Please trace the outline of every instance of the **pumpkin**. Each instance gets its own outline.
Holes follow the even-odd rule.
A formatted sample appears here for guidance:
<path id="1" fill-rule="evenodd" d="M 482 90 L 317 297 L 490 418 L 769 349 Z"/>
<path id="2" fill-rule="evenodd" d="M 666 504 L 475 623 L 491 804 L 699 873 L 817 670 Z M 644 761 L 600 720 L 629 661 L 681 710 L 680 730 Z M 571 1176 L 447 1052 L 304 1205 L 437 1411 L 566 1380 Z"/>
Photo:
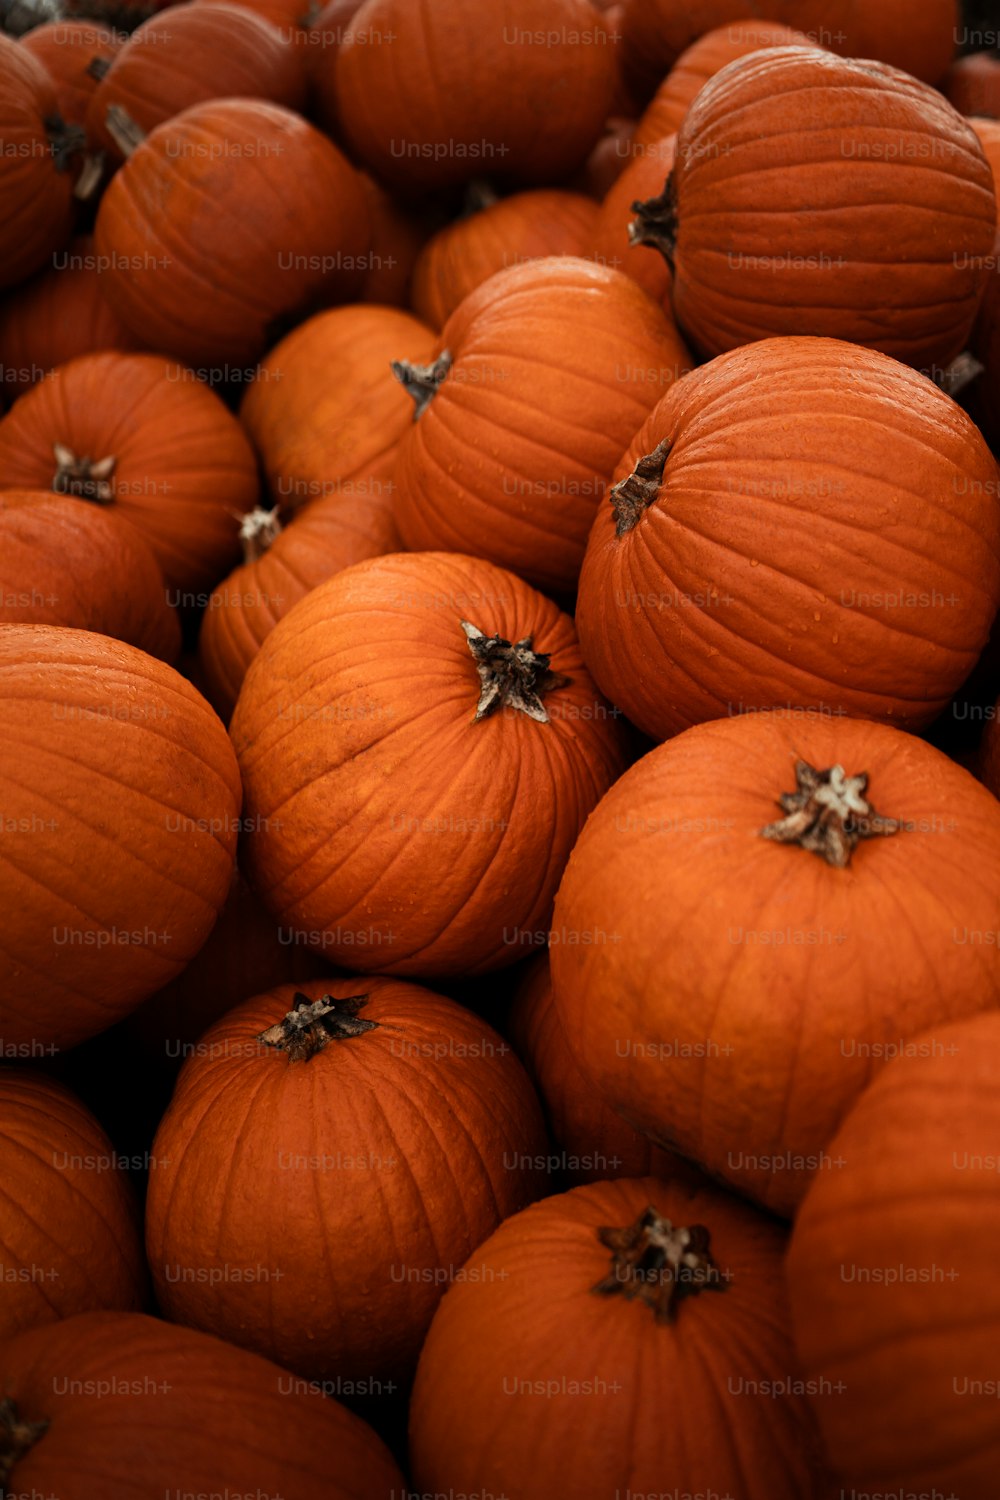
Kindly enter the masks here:
<path id="1" fill-rule="evenodd" d="M 514 1500 L 545 1500 L 554 1493 L 595 1500 L 615 1495 L 728 1496 L 733 1500 L 809 1500 L 822 1494 L 816 1442 L 791 1343 L 782 1273 L 783 1233 L 774 1222 L 717 1189 L 649 1178 L 598 1183 L 545 1199 L 505 1222 L 480 1249 L 441 1303 L 420 1359 L 411 1407 L 410 1446 L 414 1488 L 423 1493 L 472 1493 L 489 1473 L 491 1489 Z"/>
<path id="2" fill-rule="evenodd" d="M 104 71 L 109 67 L 125 40 L 121 33 L 87 20 L 60 19 L 36 26 L 22 38 L 21 45 L 43 64 L 55 84 L 58 115 L 69 125 L 84 126 L 89 104 Z"/>
<path id="3" fill-rule="evenodd" d="M 340 979 L 281 986 L 238 1007 L 204 1035 L 198 1053 L 187 1062 L 153 1145 L 154 1156 L 168 1164 L 151 1178 L 147 1206 L 147 1248 L 159 1303 L 167 1315 L 273 1357 L 301 1375 L 399 1377 L 411 1368 L 446 1282 L 502 1219 L 539 1195 L 544 1185 L 545 1137 L 538 1106 L 524 1071 L 497 1034 L 463 1007 L 419 987 L 387 979 Z M 204 1278 L 198 1268 L 231 1267 L 231 1277 Z M 266 1284 L 237 1270 L 267 1267 Z"/>
<path id="4" fill-rule="evenodd" d="M 694 727 L 653 751 L 624 776 L 595 810 L 571 856 L 555 903 L 554 932 L 600 931 L 610 936 L 602 945 L 553 944 L 550 951 L 556 1005 L 582 1071 L 629 1122 L 784 1215 L 793 1212 L 814 1174 L 837 1171 L 830 1143 L 847 1111 L 878 1069 L 883 1044 L 997 1005 L 1000 992 L 999 952 L 962 936 L 994 927 L 1000 860 L 1000 804 L 967 772 L 930 745 L 886 726 L 824 714 L 777 710 Z"/>
<path id="5" fill-rule="evenodd" d="M 120 639 L 172 664 L 180 652 L 180 628 L 177 615 L 167 602 L 160 568 L 138 532 L 115 514 L 50 491 L 0 491 L 0 624 L 31 623 L 73 627 Z"/>
<path id="6" fill-rule="evenodd" d="M 286 38 L 293 40 L 296 47 L 305 45 L 311 20 L 316 10 L 315 0 L 232 0 L 241 8 L 265 20 L 282 31 Z M 192 0 L 193 4 L 215 3 L 215 0 Z"/>
<path id="7" fill-rule="evenodd" d="M 206 940 L 230 888 L 240 804 L 240 785 L 232 749 L 219 720 L 193 688 L 171 668 L 129 645 L 87 631 L 39 625 L 8 625 L 0 633 L 0 705 L 5 731 L 0 744 L 0 783 L 4 788 L 5 836 L 0 864 L 0 895 L 6 915 L 4 944 L 0 956 L 0 1034 L 8 1043 L 67 1047 L 103 1030 L 180 972 Z"/>
<path id="8" fill-rule="evenodd" d="M 581 195 L 558 190 L 540 189 L 497 200 L 441 229 L 425 246 L 414 269 L 411 302 L 416 315 L 439 331 L 466 296 L 495 273 L 507 267 L 546 256 L 560 255 L 587 256 L 598 216 L 594 203 Z"/>
<path id="9" fill-rule="evenodd" d="M 948 70 L 941 85 L 944 94 L 961 114 L 969 116 L 1000 118 L 1000 58 L 994 53 L 980 51 L 957 59 Z"/>
<path id="10" fill-rule="evenodd" d="M 831 1148 L 844 1161 L 841 1171 L 817 1178 L 800 1209 L 788 1253 L 788 1285 L 795 1340 L 812 1387 L 835 1388 L 839 1396 L 816 1406 L 832 1466 L 861 1490 L 960 1494 L 964 1500 L 988 1500 L 995 1494 L 1000 1438 L 997 1414 L 996 1323 L 1000 1308 L 992 1251 L 1000 1225 L 1000 1191 L 996 1152 L 1000 1123 L 1000 1017 L 991 1013 L 927 1032 L 887 1054 L 893 1058 L 844 1120 Z"/>
<path id="11" fill-rule="evenodd" d="M 418 219 L 399 205 L 366 174 L 362 174 L 362 183 L 367 197 L 371 226 L 371 247 L 368 258 L 368 267 L 358 298 L 362 303 L 386 305 L 403 309 L 408 305 L 411 278 L 415 264 L 429 232 Z"/>
<path id="12" fill-rule="evenodd" d="M 0 162 L 0 289 L 14 286 L 44 266 L 69 237 L 72 224 L 74 179 L 83 132 L 75 132 L 59 117 L 55 83 L 45 66 L 23 45 L 0 33 L 0 137 L 4 141 Z"/>
<path id="13" fill-rule="evenodd" d="M 105 277 L 107 299 L 125 323 L 148 344 L 197 367 L 252 361 L 274 340 L 279 319 L 299 320 L 316 302 L 347 298 L 360 286 L 366 267 L 371 225 L 360 179 L 336 147 L 296 113 L 260 100 L 224 99 L 190 107 L 154 129 L 135 149 L 101 199 L 95 232 L 98 253 L 110 257 Z"/>
<path id="14" fill-rule="evenodd" d="M 604 133 L 594 147 L 583 170 L 577 180 L 579 190 L 601 203 L 621 175 L 631 157 L 630 147 L 636 124 L 636 120 L 626 117 L 610 117 L 606 123 Z"/>
<path id="15" fill-rule="evenodd" d="M 904 728 L 923 728 L 939 714 L 975 665 L 1000 600 L 1000 470 L 977 429 L 955 402 L 922 376 L 882 355 L 837 340 L 769 339 L 722 355 L 669 390 L 620 461 L 611 498 L 594 523 L 580 580 L 577 620 L 584 656 L 599 686 L 643 732 L 658 740 L 702 720 L 781 706 L 888 720 Z"/>
<path id="16" fill-rule="evenodd" d="M 630 1126 L 605 1103 L 603 1096 L 586 1081 L 578 1066 L 554 1003 L 547 955 L 540 954 L 530 962 L 516 990 L 508 1018 L 508 1032 L 538 1092 L 544 1108 L 551 1137 L 559 1150 L 553 1161 L 572 1185 L 620 1177 L 678 1177 L 686 1170 L 680 1158 L 660 1148 Z"/>
<path id="17" fill-rule="evenodd" d="M 660 194 L 674 165 L 676 136 L 670 135 L 636 151 L 617 180 L 612 186 L 600 207 L 593 240 L 595 259 L 627 275 L 668 311 L 671 275 L 668 263 L 653 247 L 634 242 L 629 232 L 637 204 Z"/>
<path id="18" fill-rule="evenodd" d="M 56 251 L 52 265 L 7 294 L 0 304 L 0 385 L 11 399 L 34 385 L 57 366 L 79 356 L 109 349 L 128 351 L 141 347 L 140 342 L 115 315 L 104 296 L 100 267 L 90 235 L 74 237 L 66 251 Z"/>
<path id="19" fill-rule="evenodd" d="M 405 1484 L 386 1448 L 366 1424 L 340 1404 L 266 1360 L 201 1333 L 137 1313 L 91 1312 L 18 1335 L 0 1349 L 0 1473 L 17 1494 L 59 1495 L 64 1500 L 167 1493 L 287 1496 L 299 1500 L 394 1500 Z"/>
<path id="20" fill-rule="evenodd" d="M 209 700 L 226 722 L 231 717 L 246 671 L 272 629 L 306 593 L 341 570 L 365 559 L 398 550 L 389 486 L 378 479 L 359 479 L 342 493 L 314 501 L 299 512 L 284 530 L 275 511 L 256 510 L 243 520 L 244 562 L 213 592 L 201 624 L 198 646 Z"/>
<path id="21" fill-rule="evenodd" d="M 254 454 L 240 426 L 221 401 L 190 370 L 154 355 L 106 352 L 82 357 L 62 365 L 24 394 L 0 423 L 0 489 L 49 489 L 111 507 L 137 528 L 161 565 L 173 604 L 207 602 L 195 590 L 207 590 L 236 558 L 240 514 L 252 509 L 259 493 Z"/>
<path id="22" fill-rule="evenodd" d="M 5 1340 L 21 1330 L 95 1308 L 138 1309 L 146 1298 L 146 1271 L 136 1209 L 126 1176 L 107 1136 L 84 1105 L 65 1086 L 31 1069 L 0 1067 L 0 1159 L 5 1207 L 0 1240 L 0 1338 Z"/>
<path id="23" fill-rule="evenodd" d="M 573 257 L 550 257 L 501 270 L 468 296 L 444 326 L 430 364 L 421 368 L 400 360 L 395 371 L 415 399 L 415 420 L 401 442 L 394 478 L 397 525 L 406 546 L 415 550 L 437 548 L 483 555 L 545 590 L 573 592 L 591 524 L 624 446 L 670 382 L 690 367 L 690 357 L 670 321 L 631 280 L 615 270 Z"/>
<path id="24" fill-rule="evenodd" d="M 261 459 L 273 502 L 284 510 L 293 510 L 321 497 L 355 496 L 392 494 L 397 445 L 412 420 L 412 406 L 391 375 L 390 362 L 401 353 L 418 362 L 430 357 L 434 343 L 433 333 L 408 314 L 394 309 L 358 305 L 324 312 L 298 326 L 262 360 L 242 402 L 239 415 Z"/>
<path id="25" fill-rule="evenodd" d="M 113 121 L 109 129 L 108 112 L 111 105 L 124 110 L 135 126 L 146 133 L 190 107 L 223 97 L 266 100 L 298 110 L 305 104 L 306 80 L 303 56 L 290 37 L 262 17 L 240 5 L 202 0 L 152 16 L 137 28 L 105 74 L 90 103 L 87 119 L 88 135 L 116 159 L 129 154 L 120 150 Z"/>
<path id="26" fill-rule="evenodd" d="M 963 397 L 968 409 L 996 453 L 1000 452 L 1000 214 L 991 256 L 986 258 L 987 281 L 970 340 L 970 350 L 977 364 L 983 366 Z M 995 181 L 1000 182 L 1000 121 L 983 118 L 970 120 L 993 171 Z"/>
<path id="27" fill-rule="evenodd" d="M 589 812 L 624 766 L 624 735 L 611 710 L 595 692 L 581 660 L 571 619 L 513 574 L 456 554 L 399 554 L 355 564 L 308 593 L 271 632 L 248 670 L 230 729 L 241 765 L 249 823 L 243 869 L 278 922 L 323 945 L 324 956 L 357 970 L 418 976 L 473 975 L 510 964 L 546 942 L 551 903 L 563 866 Z"/>
<path id="28" fill-rule="evenodd" d="M 411 190 L 441 187 L 489 174 L 528 184 L 557 182 L 584 162 L 611 108 L 616 80 L 610 35 L 602 17 L 587 0 L 512 0 L 484 8 L 479 0 L 453 0 L 446 8 L 413 5 L 411 0 L 367 0 L 352 18 L 351 29 L 313 76 L 325 117 L 335 111 L 346 139 L 367 168 L 383 181 Z"/>
<path id="29" fill-rule="evenodd" d="M 338 141 L 342 134 L 338 116 L 336 92 L 333 86 L 333 74 L 337 49 L 354 32 L 353 19 L 364 0 L 330 0 L 321 7 L 314 0 L 311 17 L 302 35 L 310 86 L 311 113 L 324 131 Z M 382 45 L 382 36 L 377 33 L 365 32 L 366 44 Z"/>

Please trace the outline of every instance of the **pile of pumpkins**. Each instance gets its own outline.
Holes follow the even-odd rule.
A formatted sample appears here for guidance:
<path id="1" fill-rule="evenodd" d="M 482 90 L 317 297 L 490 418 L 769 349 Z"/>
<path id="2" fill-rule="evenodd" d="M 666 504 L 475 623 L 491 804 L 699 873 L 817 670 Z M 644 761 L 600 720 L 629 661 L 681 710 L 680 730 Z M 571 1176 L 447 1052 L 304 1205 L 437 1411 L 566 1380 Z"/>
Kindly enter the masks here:
<path id="1" fill-rule="evenodd" d="M 18 0 L 0 41 L 0 1494 L 112 1500 L 196 1492 L 318 1500 L 398 1500 L 403 1494 L 821 1500 L 850 1493 L 994 1500 L 1000 1463 L 995 1256 L 1000 1220 L 1000 652 L 1000 80 L 995 36 L 970 45 L 955 0 L 425 0 L 234 0 L 152 5 Z M 114 1100 L 158 1093 L 151 1126 L 121 1130 Z"/>

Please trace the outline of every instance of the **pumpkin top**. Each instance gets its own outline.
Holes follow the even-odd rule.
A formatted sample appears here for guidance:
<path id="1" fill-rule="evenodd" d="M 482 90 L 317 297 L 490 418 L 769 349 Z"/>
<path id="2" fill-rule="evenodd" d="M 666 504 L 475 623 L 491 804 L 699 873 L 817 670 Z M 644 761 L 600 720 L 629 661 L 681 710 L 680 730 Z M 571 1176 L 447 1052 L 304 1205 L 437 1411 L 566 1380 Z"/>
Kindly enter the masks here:
<path id="1" fill-rule="evenodd" d="M 761 829 L 761 836 L 782 843 L 798 843 L 802 848 L 818 854 L 834 867 L 845 868 L 859 839 L 897 833 L 903 825 L 897 820 L 879 817 L 864 796 L 869 781 L 866 773 L 847 777 L 841 764 L 820 772 L 800 759 L 795 766 L 797 786 L 795 793 L 781 795 L 778 801 L 786 817 Z"/>
<path id="2" fill-rule="evenodd" d="M 337 998 L 327 993 L 312 1001 L 299 991 L 294 998 L 294 1005 L 281 1021 L 261 1032 L 256 1040 L 287 1053 L 290 1061 L 306 1061 L 327 1046 L 331 1040 L 340 1040 L 361 1035 L 380 1026 L 381 1022 L 359 1018 L 358 1013 L 368 1002 L 367 994 Z"/>
<path id="3" fill-rule="evenodd" d="M 602 1227 L 596 1231 L 599 1241 L 612 1251 L 612 1270 L 591 1289 L 599 1295 L 622 1294 L 625 1299 L 639 1298 L 655 1310 L 657 1321 L 673 1322 L 679 1300 L 705 1290 L 723 1290 L 726 1285 L 709 1252 L 709 1231 L 702 1225 L 675 1227 L 668 1218 L 661 1217 L 653 1206 L 649 1206 L 633 1224 L 624 1228 Z"/>

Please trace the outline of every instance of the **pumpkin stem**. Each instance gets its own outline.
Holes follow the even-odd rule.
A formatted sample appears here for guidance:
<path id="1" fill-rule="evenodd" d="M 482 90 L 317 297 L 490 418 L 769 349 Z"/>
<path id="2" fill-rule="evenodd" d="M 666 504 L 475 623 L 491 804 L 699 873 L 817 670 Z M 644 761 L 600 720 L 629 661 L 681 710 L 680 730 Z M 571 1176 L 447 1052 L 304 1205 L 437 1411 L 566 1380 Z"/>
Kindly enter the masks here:
<path id="1" fill-rule="evenodd" d="M 123 156 L 128 159 L 146 138 L 146 134 L 142 129 L 122 107 L 116 104 L 110 104 L 106 110 L 105 125 L 108 133 Z"/>
<path id="2" fill-rule="evenodd" d="M 620 537 L 633 529 L 644 512 L 655 499 L 662 483 L 666 460 L 671 448 L 671 441 L 665 438 L 652 452 L 640 459 L 629 477 L 610 488 L 609 499 L 616 517 L 616 535 Z"/>
<path id="3" fill-rule="evenodd" d="M 314 1002 L 299 992 L 294 996 L 295 1006 L 282 1020 L 259 1034 L 257 1040 L 287 1053 L 290 1061 L 307 1061 L 326 1047 L 331 1040 L 342 1040 L 358 1036 L 383 1024 L 379 1022 L 358 1018 L 358 1012 L 369 1002 L 366 994 L 339 999 L 327 994 Z"/>
<path id="4" fill-rule="evenodd" d="M 901 821 L 880 817 L 865 797 L 868 781 L 867 772 L 849 778 L 840 764 L 820 772 L 800 759 L 795 766 L 797 792 L 779 796 L 778 803 L 787 817 L 760 829 L 760 836 L 782 843 L 794 843 L 821 856 L 834 868 L 846 868 L 859 841 L 864 838 L 893 835 L 902 829 Z"/>
<path id="5" fill-rule="evenodd" d="M 44 124 L 57 171 L 62 172 L 69 170 L 72 158 L 82 152 L 86 145 L 86 132 L 82 126 L 67 124 L 60 116 L 56 115 L 45 119 Z"/>
<path id="6" fill-rule="evenodd" d="M 434 396 L 439 386 L 450 370 L 453 360 L 451 352 L 445 349 L 431 365 L 422 366 L 406 361 L 391 361 L 391 371 L 415 402 L 414 421 L 418 420 Z"/>
<path id="7" fill-rule="evenodd" d="M 244 563 L 248 564 L 257 561 L 277 538 L 282 530 L 277 508 L 269 510 L 259 506 L 241 517 L 240 538 L 243 548 Z"/>
<path id="8" fill-rule="evenodd" d="M 660 1217 L 650 1205 L 632 1226 L 624 1228 L 603 1227 L 596 1230 L 600 1242 L 612 1251 L 612 1265 L 609 1275 L 590 1289 L 600 1295 L 622 1294 L 627 1300 L 638 1298 L 652 1306 L 658 1322 L 673 1322 L 676 1316 L 677 1305 L 682 1299 L 705 1290 L 726 1290 L 726 1284 L 709 1251 L 709 1231 L 702 1225 L 675 1228 L 669 1220 Z"/>
<path id="9" fill-rule="evenodd" d="M 111 60 L 101 56 L 93 56 L 84 70 L 86 75 L 100 82 L 106 77 L 111 65 Z"/>
<path id="10" fill-rule="evenodd" d="M 468 183 L 464 197 L 463 209 L 460 217 L 463 219 L 471 217 L 496 204 L 500 201 L 500 197 L 490 182 L 485 179 L 474 179 Z"/>
<path id="11" fill-rule="evenodd" d="M 461 624 L 480 676 L 481 692 L 473 722 L 478 722 L 502 707 L 510 707 L 541 723 L 549 723 L 549 717 L 542 701 L 542 694 L 568 685 L 570 679 L 550 672 L 550 655 L 535 653 L 532 649 L 532 637 L 526 637 L 513 644 L 497 634 L 488 637 L 472 623 L 462 620 Z"/>
<path id="12" fill-rule="evenodd" d="M 52 446 L 58 467 L 52 481 L 52 489 L 57 493 L 69 495 L 102 504 L 111 503 L 114 498 L 110 482 L 117 460 L 113 455 L 95 461 L 88 456 L 79 459 L 64 445 L 57 443 Z"/>
<path id="13" fill-rule="evenodd" d="M 628 224 L 628 237 L 630 246 L 649 245 L 659 250 L 663 255 L 669 267 L 673 271 L 678 223 L 674 174 L 672 171 L 667 178 L 663 193 L 659 196 L 643 201 L 636 201 L 631 205 L 632 211 L 637 217 Z"/>
<path id="14" fill-rule="evenodd" d="M 5 1493 L 14 1467 L 44 1434 L 50 1424 L 47 1420 L 32 1422 L 19 1418 L 15 1403 L 9 1398 L 2 1398 L 0 1402 L 0 1495 Z"/>
<path id="15" fill-rule="evenodd" d="M 968 350 L 957 356 L 947 368 L 935 372 L 935 382 L 942 391 L 954 399 L 985 370 L 985 366 Z"/>
<path id="16" fill-rule="evenodd" d="M 103 150 L 85 154 L 80 173 L 74 188 L 74 198 L 80 201 L 89 201 L 94 195 L 101 181 L 103 175 L 106 157 Z"/>

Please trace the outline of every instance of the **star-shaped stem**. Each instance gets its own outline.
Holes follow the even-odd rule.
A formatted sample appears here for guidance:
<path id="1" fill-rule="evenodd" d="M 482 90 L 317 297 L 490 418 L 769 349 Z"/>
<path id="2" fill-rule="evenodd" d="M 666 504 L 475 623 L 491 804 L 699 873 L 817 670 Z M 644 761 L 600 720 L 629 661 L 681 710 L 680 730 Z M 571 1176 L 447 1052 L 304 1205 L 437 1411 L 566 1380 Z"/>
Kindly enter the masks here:
<path id="1" fill-rule="evenodd" d="M 278 537 L 282 530 L 277 508 L 269 510 L 259 506 L 240 517 L 240 539 L 243 547 L 244 563 L 248 564 L 259 559 Z"/>
<path id="2" fill-rule="evenodd" d="M 431 365 L 421 366 L 405 360 L 391 362 L 391 371 L 414 401 L 415 407 L 413 420 L 417 421 L 431 401 L 451 368 L 454 357 L 446 348 Z"/>
<path id="3" fill-rule="evenodd" d="M 47 1420 L 31 1422 L 19 1417 L 15 1403 L 9 1398 L 0 1399 L 0 1495 L 6 1493 L 11 1475 L 17 1462 L 25 1456 L 46 1431 L 49 1425 Z"/>
<path id="4" fill-rule="evenodd" d="M 52 483 L 52 489 L 57 493 L 65 494 L 99 503 L 110 503 L 113 499 L 113 491 L 110 483 L 117 461 L 116 456 L 111 455 L 96 461 L 87 456 L 79 458 L 65 445 L 55 442 L 53 449 L 57 467 Z"/>
<path id="5" fill-rule="evenodd" d="M 602 1227 L 597 1232 L 600 1242 L 613 1252 L 610 1274 L 590 1290 L 601 1295 L 621 1294 L 628 1300 L 639 1298 L 654 1309 L 657 1321 L 672 1322 L 676 1316 L 678 1303 L 685 1298 L 706 1290 L 725 1290 L 726 1284 L 709 1251 L 709 1231 L 703 1226 L 675 1227 L 650 1205 L 632 1226 L 622 1228 Z"/>
<path id="6" fill-rule="evenodd" d="M 802 848 L 819 855 L 835 868 L 846 868 L 860 839 L 893 835 L 901 830 L 901 821 L 879 816 L 865 796 L 868 783 L 868 773 L 848 777 L 840 764 L 820 772 L 800 759 L 795 768 L 797 791 L 779 796 L 778 803 L 786 816 L 760 830 L 761 836 L 782 843 L 796 843 Z"/>
<path id="7" fill-rule="evenodd" d="M 631 211 L 637 216 L 628 224 L 628 235 L 630 246 L 650 245 L 662 253 L 669 267 L 673 270 L 678 222 L 675 182 L 675 175 L 672 171 L 666 179 L 663 194 L 646 200 L 633 202 Z"/>
<path id="8" fill-rule="evenodd" d="M 478 722 L 504 706 L 524 713 L 536 722 L 549 723 L 549 717 L 542 700 L 543 694 L 568 684 L 570 679 L 550 672 L 550 655 L 535 653 L 532 649 L 532 637 L 527 637 L 513 643 L 496 634 L 489 636 L 469 622 L 462 620 L 461 624 L 480 676 L 481 692 L 473 722 Z"/>
<path id="9" fill-rule="evenodd" d="M 286 1053 L 291 1061 L 307 1061 L 333 1041 L 356 1037 L 385 1024 L 360 1018 L 357 1013 L 368 1003 L 368 995 L 337 998 L 328 994 L 313 1002 L 300 992 L 294 996 L 295 1006 L 282 1020 L 259 1034 L 257 1040 Z"/>
<path id="10" fill-rule="evenodd" d="M 633 529 L 645 511 L 657 497 L 663 478 L 667 458 L 672 445 L 670 439 L 664 438 L 652 452 L 639 459 L 630 476 L 610 488 L 609 497 L 616 519 L 616 535 L 620 537 Z"/>

